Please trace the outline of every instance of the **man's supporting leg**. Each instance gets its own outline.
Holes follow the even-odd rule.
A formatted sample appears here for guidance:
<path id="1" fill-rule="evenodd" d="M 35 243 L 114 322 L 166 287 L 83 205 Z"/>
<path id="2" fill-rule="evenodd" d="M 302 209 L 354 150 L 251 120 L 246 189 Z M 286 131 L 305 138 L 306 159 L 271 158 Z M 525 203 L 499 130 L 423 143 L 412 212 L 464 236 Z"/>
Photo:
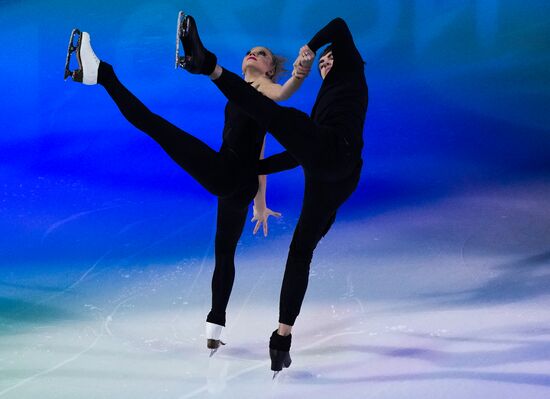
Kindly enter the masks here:
<path id="1" fill-rule="evenodd" d="M 298 315 L 307 289 L 310 265 L 314 250 L 321 239 L 328 232 L 334 221 L 338 208 L 346 201 L 357 186 L 359 174 L 355 174 L 347 179 L 336 182 L 324 182 L 311 179 L 306 176 L 306 184 L 301 214 L 291 243 L 281 290 L 279 320 L 281 333 L 290 332 L 289 326 L 293 326 Z"/>

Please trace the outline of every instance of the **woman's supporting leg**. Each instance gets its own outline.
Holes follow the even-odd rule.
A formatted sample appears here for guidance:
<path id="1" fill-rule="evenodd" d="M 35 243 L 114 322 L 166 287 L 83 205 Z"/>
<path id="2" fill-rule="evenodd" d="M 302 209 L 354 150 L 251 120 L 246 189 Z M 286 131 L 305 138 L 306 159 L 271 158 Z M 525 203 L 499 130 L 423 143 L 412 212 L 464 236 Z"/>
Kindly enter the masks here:
<path id="1" fill-rule="evenodd" d="M 198 139 L 175 126 L 152 112 L 119 81 L 111 65 L 102 61 L 99 66 L 98 83 L 105 87 L 108 93 L 114 101 L 126 119 L 137 128 L 147 134 L 156 141 L 175 162 L 185 170 L 207 190 L 215 195 L 228 195 L 233 189 L 235 181 L 230 178 L 228 167 L 219 153 L 215 151 Z"/>
<path id="2" fill-rule="evenodd" d="M 225 314 L 232 289 L 235 275 L 235 268 L 234 261 L 237 244 L 244 227 L 248 210 L 248 202 L 243 205 L 239 205 L 228 199 L 218 198 L 217 228 L 215 242 L 215 267 L 212 279 L 212 307 L 210 312 L 207 317 L 207 322 L 225 326 L 226 319 Z"/>

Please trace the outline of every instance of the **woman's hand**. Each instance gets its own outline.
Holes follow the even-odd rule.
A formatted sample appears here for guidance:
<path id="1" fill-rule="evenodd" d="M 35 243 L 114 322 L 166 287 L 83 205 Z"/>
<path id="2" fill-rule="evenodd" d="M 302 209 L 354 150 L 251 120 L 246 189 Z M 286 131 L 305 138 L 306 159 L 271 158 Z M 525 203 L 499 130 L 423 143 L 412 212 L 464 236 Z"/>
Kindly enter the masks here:
<path id="1" fill-rule="evenodd" d="M 298 57 L 293 64 L 293 67 L 292 76 L 298 79 L 302 79 L 306 78 L 309 74 L 311 68 L 307 68 L 303 67 L 300 63 L 302 58 L 303 57 L 299 56 Z"/>
<path id="2" fill-rule="evenodd" d="M 253 232 L 255 235 L 262 225 L 263 223 L 263 230 L 264 236 L 268 236 L 268 223 L 267 221 L 270 215 L 278 218 L 282 216 L 281 213 L 275 212 L 266 207 L 262 207 L 254 205 L 253 208 L 253 217 L 250 222 L 256 222 Z"/>

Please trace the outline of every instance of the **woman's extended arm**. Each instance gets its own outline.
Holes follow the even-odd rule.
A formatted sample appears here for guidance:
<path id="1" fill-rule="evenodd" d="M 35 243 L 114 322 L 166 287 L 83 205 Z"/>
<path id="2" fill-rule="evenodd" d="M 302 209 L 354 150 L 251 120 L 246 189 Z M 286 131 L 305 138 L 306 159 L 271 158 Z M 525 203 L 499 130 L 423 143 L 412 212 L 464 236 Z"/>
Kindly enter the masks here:
<path id="1" fill-rule="evenodd" d="M 258 190 L 256 195 L 254 199 L 254 208 L 262 210 L 266 208 L 266 201 L 265 197 L 266 193 L 266 175 L 258 175 Z M 264 159 L 265 143 L 265 136 L 264 139 L 260 155 L 260 160 Z"/>
<path id="2" fill-rule="evenodd" d="M 256 222 L 253 232 L 255 235 L 263 223 L 263 231 L 265 237 L 268 233 L 268 225 L 267 221 L 270 216 L 280 217 L 282 213 L 274 212 L 267 207 L 266 202 L 266 195 L 267 177 L 264 175 L 259 175 L 258 178 L 259 184 L 257 193 L 254 199 L 253 212 L 253 217 L 251 222 Z M 264 158 L 265 142 L 265 136 L 260 155 L 260 160 Z"/>
<path id="3" fill-rule="evenodd" d="M 299 54 L 293 65 L 293 69 L 292 76 L 282 85 L 273 82 L 267 79 L 260 81 L 257 85 L 253 85 L 263 94 L 276 102 L 288 100 L 299 88 L 311 70 L 311 65 L 313 58 L 313 54 L 309 55 Z"/>

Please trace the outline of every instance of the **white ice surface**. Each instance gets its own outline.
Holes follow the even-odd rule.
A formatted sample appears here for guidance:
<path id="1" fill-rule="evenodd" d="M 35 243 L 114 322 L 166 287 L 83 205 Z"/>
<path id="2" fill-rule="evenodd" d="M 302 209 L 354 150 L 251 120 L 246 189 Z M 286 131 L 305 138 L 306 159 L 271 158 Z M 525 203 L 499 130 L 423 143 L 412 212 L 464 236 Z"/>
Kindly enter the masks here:
<path id="1" fill-rule="evenodd" d="M 27 273 L 15 270 L 0 284 L 0 296 L 4 302 L 0 322 L 0 398 L 91 398 L 374 398 L 516 398 L 543 399 L 550 397 L 550 185 L 533 185 L 486 190 L 345 221 L 337 221 L 329 235 L 320 243 L 313 262 L 308 293 L 293 333 L 292 365 L 272 382 L 267 349 L 268 336 L 276 326 L 279 289 L 289 235 L 255 246 L 239 247 L 236 280 L 228 311 L 228 325 L 224 332 L 227 344 L 210 360 L 204 337 L 204 320 L 209 308 L 212 258 L 186 259 L 175 265 L 151 265 L 145 268 L 102 264 L 67 270 Z"/>

